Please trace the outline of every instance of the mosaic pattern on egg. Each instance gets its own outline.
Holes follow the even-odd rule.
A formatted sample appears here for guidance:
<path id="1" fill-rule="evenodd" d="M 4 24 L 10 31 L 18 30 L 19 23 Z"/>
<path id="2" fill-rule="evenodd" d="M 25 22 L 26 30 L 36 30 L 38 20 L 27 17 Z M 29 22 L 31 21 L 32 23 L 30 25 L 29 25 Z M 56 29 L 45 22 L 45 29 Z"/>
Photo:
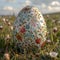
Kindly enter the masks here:
<path id="1" fill-rule="evenodd" d="M 46 23 L 41 13 L 38 8 L 37 8 L 33 6 L 27 6 L 23 8 L 19 13 L 14 23 L 14 36 L 17 41 L 18 42 L 24 45 L 27 44 L 28 45 L 29 44 L 33 44 L 33 43 L 37 46 L 41 46 L 46 40 L 47 29 L 46 28 Z"/>

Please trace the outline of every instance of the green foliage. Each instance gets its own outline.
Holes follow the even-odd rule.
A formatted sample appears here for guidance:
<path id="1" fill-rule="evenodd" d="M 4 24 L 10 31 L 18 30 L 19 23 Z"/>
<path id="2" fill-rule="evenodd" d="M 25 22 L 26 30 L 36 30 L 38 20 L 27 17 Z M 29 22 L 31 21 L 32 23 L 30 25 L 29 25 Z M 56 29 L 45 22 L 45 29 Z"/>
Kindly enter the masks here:
<path id="1" fill-rule="evenodd" d="M 24 54 L 19 53 L 18 51 L 19 49 L 15 47 L 15 43 L 13 42 L 14 38 L 13 40 L 12 30 L 9 28 L 12 26 L 15 19 L 15 16 L 0 16 L 0 26 L 4 26 L 2 27 L 4 28 L 0 29 L 0 60 L 4 60 L 4 55 L 6 51 L 10 54 L 10 56 L 11 60 L 60 60 L 60 14 L 52 14 L 48 15 L 44 15 L 45 21 L 46 19 L 47 28 L 48 32 L 49 32 L 47 36 L 47 40 L 50 40 L 50 42 L 47 42 L 45 46 L 40 49 L 36 49 L 38 48 L 35 46 L 31 46 L 30 48 L 26 48 L 24 51 Z M 58 53 L 58 56 L 56 57 L 52 57 L 48 54 L 51 52 L 53 51 Z M 10 21 L 11 25 L 8 25 L 8 23 L 3 22 L 3 18 L 5 18 L 7 21 L 7 18 L 9 23 Z M 6 36 L 9 35 L 8 37 Z"/>

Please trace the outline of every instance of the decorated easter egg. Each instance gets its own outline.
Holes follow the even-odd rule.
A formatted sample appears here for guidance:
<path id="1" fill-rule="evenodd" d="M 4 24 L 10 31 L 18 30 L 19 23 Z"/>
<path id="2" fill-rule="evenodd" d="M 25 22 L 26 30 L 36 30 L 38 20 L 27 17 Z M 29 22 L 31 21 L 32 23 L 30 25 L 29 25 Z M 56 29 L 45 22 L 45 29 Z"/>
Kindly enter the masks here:
<path id="1" fill-rule="evenodd" d="M 46 23 L 41 13 L 38 8 L 37 8 L 33 6 L 27 6 L 23 8 L 19 13 L 14 23 L 14 38 L 16 42 L 17 43 L 18 43 L 20 47 L 23 46 L 21 47 L 25 46 L 26 46 L 26 47 L 34 44 L 36 46 L 40 48 L 43 44 L 44 46 L 44 44 L 46 40 L 47 29 L 46 28 Z"/>

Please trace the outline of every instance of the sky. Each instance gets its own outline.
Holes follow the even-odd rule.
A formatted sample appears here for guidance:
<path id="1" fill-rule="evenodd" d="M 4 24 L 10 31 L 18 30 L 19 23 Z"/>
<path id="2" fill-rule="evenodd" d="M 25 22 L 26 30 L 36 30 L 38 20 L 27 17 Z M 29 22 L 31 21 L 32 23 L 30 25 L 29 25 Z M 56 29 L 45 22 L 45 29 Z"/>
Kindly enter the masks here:
<path id="1" fill-rule="evenodd" d="M 29 5 L 35 6 L 39 8 L 41 12 L 45 14 L 46 13 L 60 12 L 60 0 L 0 0 L 0 15 L 3 14 L 14 14 L 12 13 L 18 14 L 19 12 L 24 6 Z"/>

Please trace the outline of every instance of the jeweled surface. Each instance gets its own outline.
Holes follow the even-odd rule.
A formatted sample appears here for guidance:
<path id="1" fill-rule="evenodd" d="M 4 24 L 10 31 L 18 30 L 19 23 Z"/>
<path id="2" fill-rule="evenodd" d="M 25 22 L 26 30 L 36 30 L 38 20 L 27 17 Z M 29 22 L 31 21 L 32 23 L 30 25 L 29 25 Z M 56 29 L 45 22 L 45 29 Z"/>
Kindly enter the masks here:
<path id="1" fill-rule="evenodd" d="M 30 45 L 34 44 L 39 47 L 46 41 L 46 33 L 47 35 L 46 23 L 41 13 L 38 8 L 37 8 L 33 6 L 27 6 L 23 8 L 19 13 L 14 23 L 14 36 L 15 40 L 17 40 L 16 44 L 17 42 L 18 44 L 18 42 L 22 44 L 22 45 L 26 45 L 30 44 Z"/>

